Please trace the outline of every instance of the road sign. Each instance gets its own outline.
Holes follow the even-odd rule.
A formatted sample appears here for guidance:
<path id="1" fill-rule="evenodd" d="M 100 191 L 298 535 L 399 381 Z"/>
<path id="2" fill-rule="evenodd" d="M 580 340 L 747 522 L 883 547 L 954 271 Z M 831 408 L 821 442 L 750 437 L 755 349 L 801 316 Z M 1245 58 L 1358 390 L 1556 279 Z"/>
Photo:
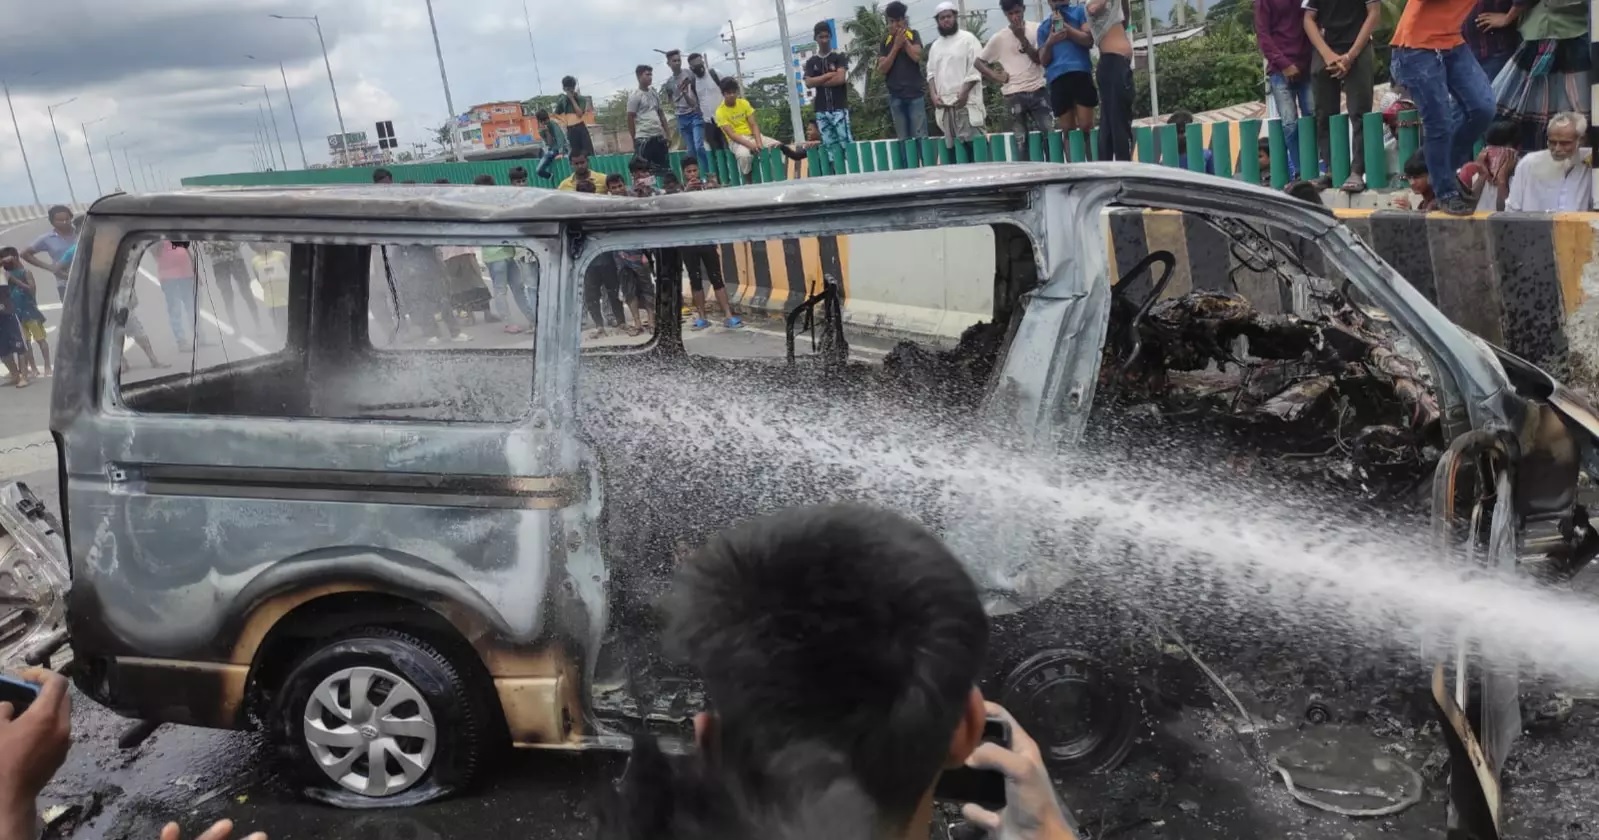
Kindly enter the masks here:
<path id="1" fill-rule="evenodd" d="M 398 145 L 392 121 L 381 121 L 376 124 L 379 148 L 384 149 L 396 148 Z"/>

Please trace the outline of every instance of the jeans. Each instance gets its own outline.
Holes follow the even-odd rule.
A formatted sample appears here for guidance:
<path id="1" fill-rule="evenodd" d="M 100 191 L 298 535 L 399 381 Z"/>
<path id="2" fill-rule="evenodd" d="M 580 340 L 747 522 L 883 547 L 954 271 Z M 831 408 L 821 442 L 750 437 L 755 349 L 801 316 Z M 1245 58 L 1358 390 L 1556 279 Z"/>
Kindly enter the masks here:
<path id="1" fill-rule="evenodd" d="M 905 99 L 889 95 L 889 108 L 896 135 L 901 140 L 926 137 L 928 133 L 925 97 L 919 96 L 913 99 Z"/>
<path id="2" fill-rule="evenodd" d="M 558 156 L 558 152 L 553 148 L 547 146 L 544 151 L 539 164 L 536 170 L 536 176 L 541 179 L 547 179 L 551 177 L 550 169 Z"/>
<path id="3" fill-rule="evenodd" d="M 1372 110 L 1375 66 L 1374 49 L 1369 43 L 1355 59 L 1347 74 L 1341 79 L 1331 77 L 1319 52 L 1312 57 L 1311 84 L 1320 159 L 1328 164 L 1328 172 L 1331 173 L 1330 117 L 1340 112 L 1340 94 L 1347 98 L 1347 112 L 1352 135 L 1350 149 L 1351 175 L 1360 176 L 1365 174 L 1363 115 Z"/>
<path id="4" fill-rule="evenodd" d="M 1115 53 L 1101 53 L 1097 71 L 1101 121 L 1099 137 L 1098 160 L 1133 161 L 1133 140 L 1132 124 L 1135 95 L 1134 77 L 1131 58 Z"/>
<path id="5" fill-rule="evenodd" d="M 696 112 L 688 114 L 677 115 L 677 122 L 680 135 L 683 139 L 686 151 L 696 157 L 702 172 L 709 172 L 709 162 L 705 138 L 705 123 L 701 113 Z"/>
<path id="6" fill-rule="evenodd" d="M 1448 50 L 1429 50 L 1398 47 L 1393 48 L 1391 67 L 1393 78 L 1407 89 L 1422 122 L 1423 138 L 1422 148 L 1433 190 L 1440 200 L 1460 194 L 1457 170 L 1472 158 L 1473 146 L 1495 116 L 1495 101 L 1489 78 L 1467 46 L 1461 45 Z"/>
<path id="7" fill-rule="evenodd" d="M 1297 139 L 1298 121 L 1301 116 L 1313 113 L 1309 83 L 1303 75 L 1296 81 L 1291 82 L 1281 73 L 1270 73 L 1268 79 L 1269 89 L 1283 128 L 1284 141 L 1286 146 L 1291 180 L 1306 177 L 1300 167 Z"/>
<path id="8" fill-rule="evenodd" d="M 1009 124 L 1013 137 L 1013 161 L 1027 160 L 1028 134 L 1034 132 L 1046 133 L 1054 129 L 1054 120 L 1046 87 L 1033 91 L 1025 91 L 1004 96 L 1004 102 L 1009 115 Z"/>
<path id="9" fill-rule="evenodd" d="M 1479 63 L 1491 85 L 1505 65 L 1509 62 L 1513 54 L 1513 52 L 1478 59 Z"/>
<path id="10" fill-rule="evenodd" d="M 194 323 L 195 309 L 196 282 L 193 277 L 185 278 L 169 278 L 160 280 L 160 284 L 166 304 L 170 327 L 176 343 L 180 350 L 186 345 L 191 345 L 190 330 Z"/>
<path id="11" fill-rule="evenodd" d="M 525 286 L 521 278 L 521 266 L 514 258 L 487 263 L 493 286 L 493 296 L 490 302 L 491 311 L 497 316 L 507 320 L 510 313 L 503 311 L 502 296 L 507 292 L 530 326 L 536 326 L 535 310 L 532 302 L 537 296 L 537 276 L 532 277 L 531 290 Z"/>

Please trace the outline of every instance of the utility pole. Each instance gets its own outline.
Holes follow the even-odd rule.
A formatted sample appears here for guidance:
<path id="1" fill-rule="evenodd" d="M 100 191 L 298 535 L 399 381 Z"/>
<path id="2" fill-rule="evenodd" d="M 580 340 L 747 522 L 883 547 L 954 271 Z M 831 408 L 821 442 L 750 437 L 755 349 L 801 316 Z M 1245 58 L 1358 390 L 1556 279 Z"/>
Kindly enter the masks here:
<path id="1" fill-rule="evenodd" d="M 341 156 L 341 166 L 350 166 L 350 154 L 348 146 L 348 137 L 345 126 L 328 55 L 318 16 L 287 16 L 270 13 L 269 17 L 282 20 L 308 20 L 312 22 L 318 36 L 328 77 L 339 127 L 339 136 Z"/>
<path id="2" fill-rule="evenodd" d="M 801 105 L 798 91 L 790 78 L 791 74 L 787 69 L 794 59 L 784 0 L 775 0 L 776 10 L 785 68 L 785 86 L 789 105 L 794 141 L 798 142 L 804 138 L 803 126 L 801 118 Z M 965 0 L 961 0 L 963 7 Z"/>
<path id="3" fill-rule="evenodd" d="M 114 183 L 114 190 L 121 191 L 122 187 L 120 180 L 120 175 L 117 169 L 112 141 L 126 133 L 125 131 L 118 132 L 107 137 L 105 142 L 106 146 L 107 155 L 112 167 Z"/>
<path id="4" fill-rule="evenodd" d="M 1150 0 L 1144 0 L 1144 18 L 1146 46 L 1146 59 L 1149 81 L 1152 116 L 1159 116 L 1160 112 L 1158 96 L 1154 30 Z"/>
<path id="5" fill-rule="evenodd" d="M 275 110 L 272 106 L 268 87 L 265 85 L 241 84 L 240 87 L 257 88 L 262 89 L 266 104 L 266 108 L 262 116 L 263 120 L 270 113 L 272 131 L 277 141 L 279 159 L 281 159 L 284 169 L 288 170 L 289 166 L 284 150 L 280 132 L 276 121 Z"/>
<path id="6" fill-rule="evenodd" d="M 97 196 L 105 194 L 98 178 L 97 166 L 93 159 L 92 148 L 87 131 L 87 125 L 98 123 L 108 118 L 103 116 L 87 123 L 80 123 L 80 130 L 82 131 L 85 143 L 86 153 L 89 159 L 95 183 Z"/>
<path id="7" fill-rule="evenodd" d="M 729 21 L 729 34 L 721 39 L 730 44 L 732 51 L 730 55 L 735 64 L 735 76 L 742 86 L 743 82 L 742 63 L 742 55 L 738 48 L 736 37 L 736 30 L 731 19 Z"/>
<path id="8" fill-rule="evenodd" d="M 129 186 L 130 190 L 137 190 L 138 188 L 135 169 L 134 171 L 129 154 L 128 146 L 125 143 L 123 151 L 124 164 L 126 169 L 130 175 L 130 181 Z"/>
<path id="9" fill-rule="evenodd" d="M 284 88 L 284 95 L 290 112 L 292 124 L 302 160 L 302 169 L 310 169 L 297 119 L 297 115 L 292 102 L 292 98 L 283 63 L 279 61 L 280 75 Z M 246 59 L 257 60 L 255 56 L 246 54 Z M 285 169 L 288 165 L 285 160 Z M 274 113 L 274 125 L 275 123 L 275 111 Z M 270 108 L 270 99 L 268 103 Z"/>
<path id="10" fill-rule="evenodd" d="M 47 107 L 47 112 L 52 128 L 52 133 L 56 142 L 69 192 L 72 203 L 77 204 L 75 193 L 70 176 L 70 172 L 65 159 L 63 146 L 54 120 L 53 113 L 55 109 L 62 107 L 75 101 L 77 97 L 73 97 L 65 101 Z"/>
<path id="11" fill-rule="evenodd" d="M 431 0 L 425 0 L 428 15 L 448 111 L 449 123 L 451 130 L 452 150 L 456 161 L 463 161 L 460 145 L 460 133 L 447 76 Z"/>
<path id="12" fill-rule="evenodd" d="M 0 88 L 3 88 L 7 104 L 12 120 L 25 170 L 27 174 L 34 201 L 36 205 L 42 204 L 39 197 L 30 164 L 27 157 L 19 126 L 11 100 L 8 85 L 0 81 Z"/>

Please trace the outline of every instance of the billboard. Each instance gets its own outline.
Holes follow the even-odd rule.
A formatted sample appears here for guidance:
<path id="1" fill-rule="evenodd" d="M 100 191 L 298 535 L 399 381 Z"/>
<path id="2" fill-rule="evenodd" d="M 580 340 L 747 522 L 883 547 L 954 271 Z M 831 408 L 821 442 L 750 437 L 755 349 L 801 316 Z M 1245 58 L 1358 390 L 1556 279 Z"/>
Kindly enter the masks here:
<path id="1" fill-rule="evenodd" d="M 354 132 L 347 132 L 344 136 L 346 144 L 352 147 L 367 142 L 367 134 L 363 131 L 358 131 Z M 327 137 L 329 150 L 335 152 L 341 149 L 340 135 L 334 134 Z"/>

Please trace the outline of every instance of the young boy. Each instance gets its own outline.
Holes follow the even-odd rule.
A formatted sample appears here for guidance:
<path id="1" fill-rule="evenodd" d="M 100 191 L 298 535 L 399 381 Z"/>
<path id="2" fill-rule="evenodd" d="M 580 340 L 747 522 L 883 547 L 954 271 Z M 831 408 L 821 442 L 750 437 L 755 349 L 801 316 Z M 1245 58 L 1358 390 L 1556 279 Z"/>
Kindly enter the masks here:
<path id="1" fill-rule="evenodd" d="M 726 138 L 737 161 L 740 173 L 746 176 L 752 171 L 754 153 L 767 148 L 780 148 L 791 159 L 802 159 L 804 155 L 785 146 L 775 139 L 764 137 L 761 133 L 755 111 L 748 101 L 740 96 L 740 85 L 736 79 L 729 77 L 722 80 L 720 87 L 723 93 L 723 102 L 716 110 L 716 123 Z"/>
<path id="2" fill-rule="evenodd" d="M 4 289 L 0 289 L 0 362 L 9 374 L 9 379 L 5 382 L 20 389 L 29 386 L 29 380 L 23 359 L 27 346 L 23 336 L 21 326 L 15 314 L 15 306 L 10 295 Z"/>
<path id="3" fill-rule="evenodd" d="M 30 347 L 25 353 L 22 360 L 29 372 L 35 377 L 50 377 L 52 372 L 49 346 L 46 335 L 44 317 L 38 307 L 36 299 L 36 283 L 22 261 L 18 250 L 13 246 L 0 247 L 0 267 L 6 276 L 16 316 L 19 322 L 25 346 L 30 341 L 37 344 L 43 360 L 42 372 Z"/>
<path id="4" fill-rule="evenodd" d="M 624 250 L 612 252 L 620 282 L 620 294 L 629 311 L 630 326 L 624 327 L 629 335 L 636 336 L 649 332 L 652 328 L 648 313 L 654 296 L 650 294 L 651 276 L 650 265 L 647 256 L 641 251 Z M 629 195 L 624 179 L 620 174 L 608 174 L 606 178 L 607 193 L 611 195 L 624 197 Z"/>
<path id="5" fill-rule="evenodd" d="M 661 194 L 655 183 L 654 164 L 645 158 L 636 156 L 629 162 L 629 171 L 632 179 L 631 194 L 637 197 L 649 197 Z"/>
<path id="6" fill-rule="evenodd" d="M 1430 182 L 1429 173 L 1423 153 L 1419 150 L 1405 163 L 1404 174 L 1409 184 L 1409 189 L 1420 197 L 1420 201 L 1413 208 L 1408 195 L 1401 195 L 1393 200 L 1393 205 L 1401 209 L 1412 209 L 1425 212 L 1433 210 L 1437 203 L 1436 194 Z"/>

